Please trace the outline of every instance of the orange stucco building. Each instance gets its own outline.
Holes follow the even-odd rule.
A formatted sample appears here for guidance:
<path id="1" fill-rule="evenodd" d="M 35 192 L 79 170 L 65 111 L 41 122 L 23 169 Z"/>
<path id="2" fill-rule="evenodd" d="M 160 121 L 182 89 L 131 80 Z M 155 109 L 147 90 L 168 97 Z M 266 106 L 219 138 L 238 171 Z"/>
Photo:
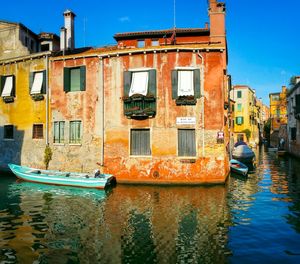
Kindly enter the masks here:
<path id="1" fill-rule="evenodd" d="M 225 4 L 212 0 L 209 4 L 210 27 L 139 32 L 119 33 L 114 36 L 117 42 L 116 47 L 93 49 L 83 52 L 50 58 L 50 74 L 49 78 L 51 119 L 50 124 L 50 140 L 53 151 L 53 158 L 49 165 L 60 169 L 91 171 L 98 163 L 103 171 L 114 174 L 119 183 L 184 184 L 223 183 L 227 177 L 229 170 L 226 148 L 228 141 L 227 107 L 228 103 L 227 50 L 225 30 Z"/>

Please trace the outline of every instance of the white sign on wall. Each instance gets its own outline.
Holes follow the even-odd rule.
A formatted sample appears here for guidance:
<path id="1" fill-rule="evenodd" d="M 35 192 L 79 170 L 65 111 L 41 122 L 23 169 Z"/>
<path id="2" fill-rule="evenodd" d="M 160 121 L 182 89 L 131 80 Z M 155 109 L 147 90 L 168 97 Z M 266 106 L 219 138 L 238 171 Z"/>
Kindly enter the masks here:
<path id="1" fill-rule="evenodd" d="M 179 125 L 195 125 L 196 123 L 196 117 L 177 117 L 176 120 L 176 124 Z"/>

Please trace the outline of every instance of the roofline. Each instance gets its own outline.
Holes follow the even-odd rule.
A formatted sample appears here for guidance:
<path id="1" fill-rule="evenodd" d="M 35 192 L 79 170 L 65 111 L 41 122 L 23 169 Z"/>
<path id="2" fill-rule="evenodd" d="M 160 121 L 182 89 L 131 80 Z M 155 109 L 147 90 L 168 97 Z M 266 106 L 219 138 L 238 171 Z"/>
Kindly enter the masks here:
<path id="1" fill-rule="evenodd" d="M 4 20 L 0 20 L 0 24 L 1 22 L 4 23 L 11 24 L 17 26 L 18 26 L 24 30 L 35 36 L 37 39 L 38 35 L 38 34 L 35 33 L 23 24 L 18 22 L 13 22 Z"/>
<path id="2" fill-rule="evenodd" d="M 147 48 L 125 49 L 105 50 L 101 51 L 97 50 L 93 53 L 92 52 L 79 54 L 77 55 L 75 54 L 67 56 L 63 56 L 51 57 L 50 60 L 53 61 L 65 60 L 81 58 L 86 58 L 97 57 L 101 59 L 108 57 L 119 56 L 138 54 L 144 53 L 145 54 L 150 53 L 167 52 L 182 51 L 199 52 L 197 51 L 213 52 L 217 51 L 218 52 L 222 52 L 225 50 L 223 47 L 217 46 L 211 46 L 211 47 L 207 45 L 202 47 L 196 46 L 198 45 L 188 47 L 184 46 L 177 46 L 171 45 L 173 46 L 163 46 L 152 48 Z"/>
<path id="3" fill-rule="evenodd" d="M 117 33 L 113 36 L 116 41 L 124 39 L 133 39 L 137 37 L 150 37 L 150 36 L 154 37 L 154 36 L 158 37 L 162 37 L 165 35 L 171 36 L 174 32 L 174 29 L 168 29 L 164 30 L 160 30 L 142 31 L 133 32 Z M 175 31 L 176 35 L 181 35 L 200 34 L 202 35 L 205 34 L 209 35 L 210 31 L 208 28 L 175 28 Z"/>

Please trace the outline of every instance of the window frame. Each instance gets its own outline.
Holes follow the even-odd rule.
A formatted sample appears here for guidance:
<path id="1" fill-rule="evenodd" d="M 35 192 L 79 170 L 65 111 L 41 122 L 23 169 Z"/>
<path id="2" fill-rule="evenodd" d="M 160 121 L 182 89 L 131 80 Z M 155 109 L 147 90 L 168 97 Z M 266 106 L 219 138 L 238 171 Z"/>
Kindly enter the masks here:
<path id="1" fill-rule="evenodd" d="M 41 70 L 43 71 L 38 71 L 30 72 L 29 80 L 30 78 L 29 85 L 29 92 L 31 96 L 41 95 L 42 94 L 46 94 L 46 70 Z M 36 76 L 37 73 L 42 73 L 43 78 L 41 87 L 40 92 L 36 93 L 32 93 L 32 90 Z"/>
<path id="2" fill-rule="evenodd" d="M 177 156 L 181 158 L 195 158 L 197 155 L 197 148 L 196 129 L 192 128 L 178 128 L 177 131 Z M 187 132 L 188 131 L 192 132 L 192 135 L 186 135 L 186 136 L 190 136 L 192 139 L 191 144 L 193 145 L 189 146 L 188 147 L 187 139 L 185 143 L 183 142 L 184 140 L 185 139 L 180 137 L 184 136 L 181 132 L 182 131 L 183 133 L 183 131 Z M 182 144 L 184 148 L 182 150 L 181 148 Z"/>
<path id="3" fill-rule="evenodd" d="M 32 139 L 43 139 L 44 137 L 44 128 L 43 124 L 33 124 L 32 129 Z"/>
<path id="4" fill-rule="evenodd" d="M 151 132 L 150 128 L 133 128 L 131 129 L 130 130 L 130 139 L 129 152 L 130 156 L 139 157 L 151 157 L 152 153 L 151 144 Z M 140 145 L 139 148 L 136 143 L 136 142 L 140 140 L 141 141 L 142 140 L 147 141 L 146 144 L 148 145 L 144 146 Z M 137 137 L 137 136 L 141 137 L 138 139 L 133 137 Z M 142 139 L 143 136 L 146 136 L 146 138 Z M 143 148 L 145 148 L 145 151 L 143 151 Z M 137 133 L 140 132 L 140 134 Z M 136 147 L 135 149 L 133 148 Z"/>
<path id="5" fill-rule="evenodd" d="M 145 48 L 146 44 L 145 39 L 138 39 L 137 42 L 137 48 Z"/>
<path id="6" fill-rule="evenodd" d="M 82 141 L 83 132 L 82 129 L 83 129 L 82 125 L 82 121 L 80 120 L 73 120 L 69 121 L 69 144 L 72 145 L 81 145 Z M 77 124 L 78 123 L 80 124 L 79 137 L 77 137 L 77 135 L 73 138 L 72 132 L 73 126 Z M 78 134 L 76 132 L 75 130 L 75 134 Z M 77 127 L 73 128 L 76 129 L 76 128 Z"/>
<path id="7" fill-rule="evenodd" d="M 54 121 L 53 124 L 53 143 L 56 144 L 64 144 L 65 142 L 65 121 Z M 58 138 L 56 141 L 56 125 L 58 125 Z"/>
<path id="8" fill-rule="evenodd" d="M 197 99 L 201 98 L 201 89 L 202 85 L 201 72 L 201 68 L 189 67 L 177 67 L 171 71 L 172 94 L 172 99 L 176 101 L 176 105 L 196 105 L 197 101 Z M 193 71 L 193 85 L 194 95 L 192 96 L 178 96 L 179 80 L 179 72 L 181 71 Z"/>
<path id="9" fill-rule="evenodd" d="M 14 138 L 14 125 L 4 125 L 3 128 L 3 139 L 6 140 L 13 140 Z M 12 131 L 8 131 L 12 133 L 8 133 L 7 130 L 9 127 L 11 130 Z M 10 138 L 8 135 L 7 137 L 7 134 L 11 134 Z"/>
<path id="10" fill-rule="evenodd" d="M 64 71 L 63 74 L 64 83 L 63 84 L 64 90 L 66 93 L 71 92 L 76 92 L 85 91 L 86 89 L 86 66 L 84 65 L 80 66 L 72 67 L 64 67 L 63 70 Z M 76 69 L 80 69 L 79 78 L 79 90 L 72 90 L 71 83 L 71 71 Z"/>
<path id="11" fill-rule="evenodd" d="M 237 116 L 235 122 L 236 125 L 243 125 L 244 123 L 244 117 L 242 116 Z M 241 122 L 238 122 L 238 120 L 241 120 Z"/>
<path id="12" fill-rule="evenodd" d="M 123 98 L 122 96 L 124 111 L 124 115 L 128 118 L 148 118 L 156 116 L 156 105 L 157 83 L 157 78 L 156 69 L 150 68 L 138 68 L 136 69 L 130 69 L 123 72 Z M 129 97 L 132 82 L 133 78 L 133 74 L 136 72 L 148 72 L 148 82 L 147 91 L 146 95 L 138 94 L 134 94 Z"/>
<path id="13" fill-rule="evenodd" d="M 2 98 L 6 98 L 15 97 L 15 75 L 11 74 L 12 75 L 1 75 L 0 78 L 0 95 Z M 5 87 L 5 85 L 7 78 L 10 78 L 8 77 L 12 77 L 12 87 L 10 91 L 10 94 L 8 95 L 2 95 L 3 91 Z"/>
<path id="14" fill-rule="evenodd" d="M 242 91 L 237 91 L 237 98 L 242 98 Z"/>

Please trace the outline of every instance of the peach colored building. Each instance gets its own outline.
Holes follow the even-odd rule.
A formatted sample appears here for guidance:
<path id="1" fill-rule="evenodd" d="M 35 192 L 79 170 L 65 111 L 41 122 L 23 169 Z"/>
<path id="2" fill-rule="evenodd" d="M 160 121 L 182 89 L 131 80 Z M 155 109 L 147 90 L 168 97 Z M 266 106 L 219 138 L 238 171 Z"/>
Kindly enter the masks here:
<path id="1" fill-rule="evenodd" d="M 96 163 L 100 164 L 102 171 L 114 174 L 119 183 L 185 184 L 222 183 L 226 180 L 229 170 L 226 148 L 228 141 L 227 107 L 228 103 L 227 50 L 225 30 L 225 4 L 212 0 L 209 4 L 210 27 L 162 30 L 142 32 L 119 33 L 114 36 L 117 42 L 116 46 L 109 48 L 92 49 L 81 53 L 72 52 L 68 55 L 50 58 L 50 110 L 51 114 L 50 125 L 50 139 L 53 156 L 50 166 L 65 170 L 75 170 L 90 171 L 96 167 Z"/>

